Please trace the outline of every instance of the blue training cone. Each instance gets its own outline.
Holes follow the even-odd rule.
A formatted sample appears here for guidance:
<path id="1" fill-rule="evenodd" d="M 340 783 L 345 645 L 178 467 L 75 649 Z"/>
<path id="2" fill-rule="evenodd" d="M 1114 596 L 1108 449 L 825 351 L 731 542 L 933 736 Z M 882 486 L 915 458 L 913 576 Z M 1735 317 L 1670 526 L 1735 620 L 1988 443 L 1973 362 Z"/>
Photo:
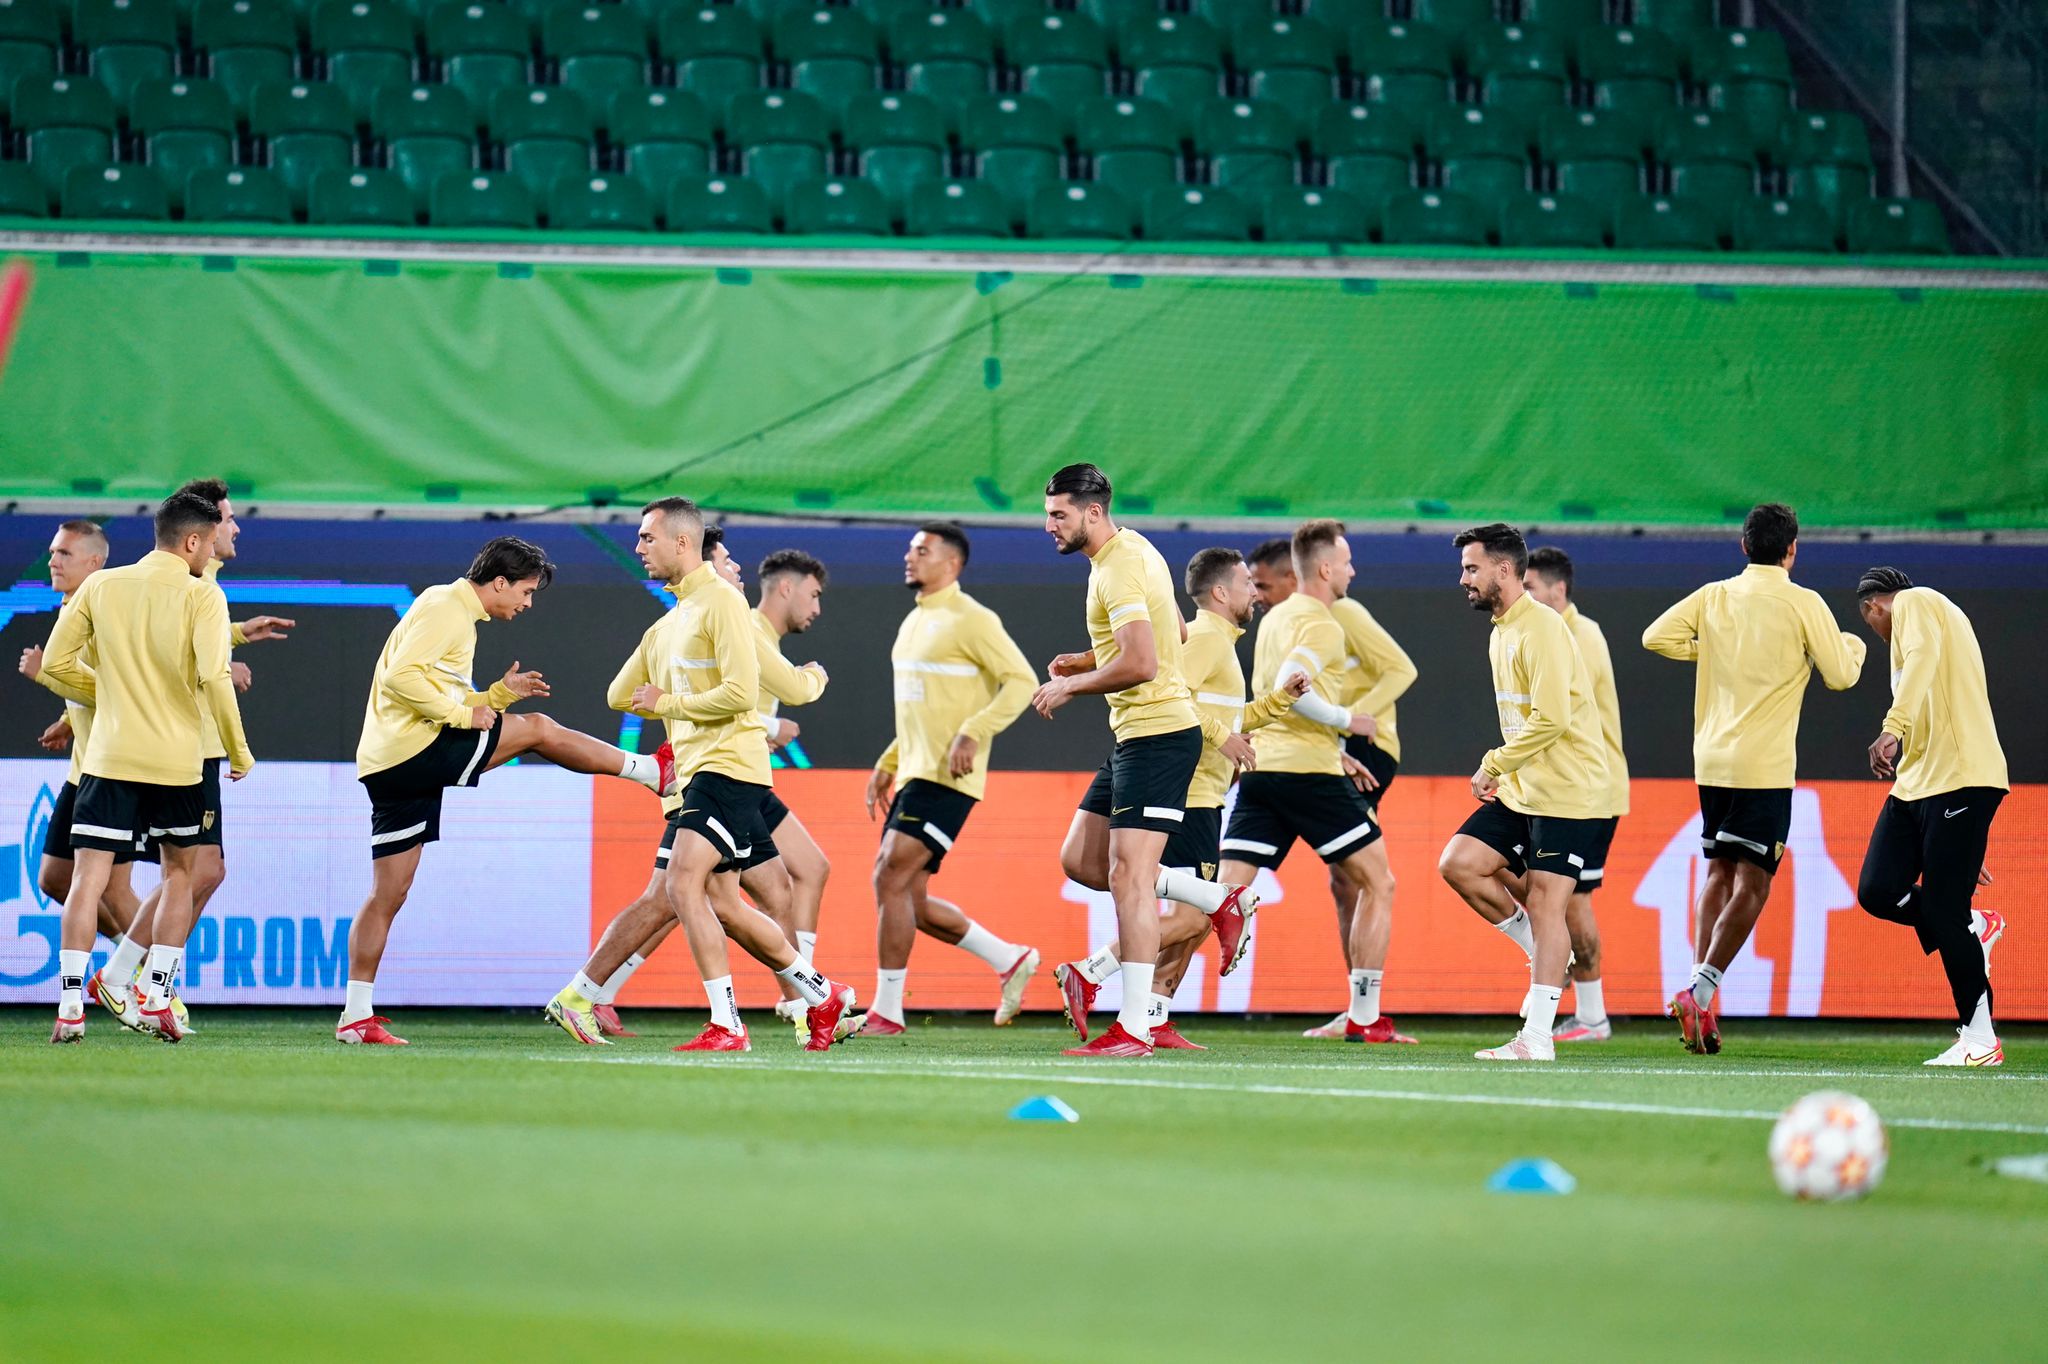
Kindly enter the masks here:
<path id="1" fill-rule="evenodd" d="M 1496 1192 L 1564 1195 L 1575 1191 L 1577 1180 L 1555 1162 L 1546 1158 L 1513 1160 L 1492 1175 L 1487 1184 L 1488 1191 Z"/>
<path id="2" fill-rule="evenodd" d="M 1079 1114 L 1056 1096 L 1039 1096 L 1025 1100 L 1010 1111 L 1009 1116 L 1012 1120 L 1073 1123 L 1079 1120 Z"/>

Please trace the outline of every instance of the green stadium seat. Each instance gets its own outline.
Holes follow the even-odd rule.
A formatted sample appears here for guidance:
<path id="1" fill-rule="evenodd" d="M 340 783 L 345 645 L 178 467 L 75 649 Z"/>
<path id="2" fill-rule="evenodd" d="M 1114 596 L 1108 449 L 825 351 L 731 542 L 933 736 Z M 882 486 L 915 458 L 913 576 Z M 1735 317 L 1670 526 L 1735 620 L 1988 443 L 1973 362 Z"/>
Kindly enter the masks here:
<path id="1" fill-rule="evenodd" d="M 859 11 L 842 7 L 825 7 L 807 11 L 786 12 L 778 22 L 774 45 L 776 58 L 789 65 L 792 87 L 816 97 L 839 127 L 851 99 L 876 89 L 880 60 L 878 41 L 872 24 Z"/>
<path id="2" fill-rule="evenodd" d="M 1133 75 L 1133 93 L 1162 105 L 1171 113 L 1178 136 L 1185 137 L 1192 133 L 1194 113 L 1219 96 L 1223 88 L 1223 59 L 1220 39 L 1213 26 L 1197 16 L 1164 12 L 1129 22 L 1119 36 L 1120 61 Z"/>
<path id="3" fill-rule="evenodd" d="M 1790 167 L 1789 188 L 1793 197 L 1818 202 L 1838 225 L 1844 225 L 1852 207 L 1870 198 L 1873 189 L 1872 158 L 1867 132 L 1861 120 L 1852 114 L 1806 111 L 1790 114 L 1781 129 L 1779 160 Z"/>
<path id="4" fill-rule="evenodd" d="M 687 91 L 662 88 L 646 88 L 616 92 L 610 103 L 606 123 L 611 143 L 621 151 L 624 172 L 646 189 L 651 205 L 665 204 L 671 186 L 684 181 L 701 182 L 712 168 L 713 136 L 709 114 L 702 101 Z"/>
<path id="5" fill-rule="evenodd" d="M 1042 13 L 1050 7 L 1046 0 L 965 0 L 965 8 L 981 19 L 992 33 L 1005 34 L 1014 21 Z"/>
<path id="6" fill-rule="evenodd" d="M 1716 0 L 1632 0 L 1633 22 L 1642 27 L 1658 29 L 1680 44 L 1688 44 L 1702 31 L 1714 28 L 1716 21 Z"/>
<path id="7" fill-rule="evenodd" d="M 55 0 L 0 0 L 0 117 L 7 115 L 16 81 L 25 76 L 37 75 L 48 76 L 57 74 L 63 41 L 61 12 Z"/>
<path id="8" fill-rule="evenodd" d="M 796 234 L 813 235 L 824 234 L 874 236 L 889 236 L 892 228 L 890 207 L 877 187 L 862 179 L 833 177 L 802 182 L 790 188 L 785 215 L 785 231 Z"/>
<path id="9" fill-rule="evenodd" d="M 1413 19 L 1434 26 L 1446 36 L 1454 52 L 1467 53 L 1469 40 L 1483 27 L 1492 25 L 1500 16 L 1493 0 L 1410 0 L 1410 12 Z"/>
<path id="10" fill-rule="evenodd" d="M 1314 151 L 1323 164 L 1325 180 L 1330 187 L 1348 193 L 1365 204 L 1375 225 L 1386 200 L 1413 188 L 1413 165 L 1418 138 L 1414 124 L 1398 109 L 1385 104 L 1356 102 L 1333 106 L 1320 117 L 1313 135 Z"/>
<path id="11" fill-rule="evenodd" d="M 1757 167 L 1749 128 L 1729 114 L 1703 109 L 1675 110 L 1667 117 L 1659 142 L 1659 159 L 1670 168 L 1672 191 L 1708 207 L 1720 236 L 1727 237 L 1733 230 L 1736 205 L 1757 194 Z"/>
<path id="12" fill-rule="evenodd" d="M 533 229 L 537 225 L 534 198 L 527 184 L 516 174 L 473 171 L 449 173 L 432 188 L 430 219 L 432 226 L 446 228 Z"/>
<path id="13" fill-rule="evenodd" d="M 1001 192 L 1014 221 L 1021 219 L 1037 188 L 1062 180 L 1062 139 L 1058 115 L 1044 99 L 1027 95 L 990 95 L 969 105 L 962 117 L 961 143 L 973 156 L 977 177 L 989 181 Z"/>
<path id="14" fill-rule="evenodd" d="M 62 192 L 72 169 L 105 165 L 112 161 L 116 111 L 110 94 L 97 80 L 85 76 L 28 74 L 19 79 L 14 89 L 12 123 L 23 136 L 30 164 L 53 200 Z"/>
<path id="15" fill-rule="evenodd" d="M 605 107 L 614 92 L 641 87 L 648 81 L 649 39 L 640 14 L 629 6 L 614 3 L 565 4 L 548 11 L 542 27 L 543 53 L 554 64 L 560 85 L 579 92 L 593 108 Z"/>
<path id="16" fill-rule="evenodd" d="M 983 181 L 951 181 L 920 183 L 910 193 L 905 221 L 905 235 L 920 237 L 1007 237 L 1013 234 L 1010 211 L 997 190 Z"/>
<path id="17" fill-rule="evenodd" d="M 1387 0 L 1305 0 L 1301 12 L 1319 20 L 1335 34 L 1348 35 L 1353 28 L 1364 22 L 1381 23 L 1388 16 Z"/>
<path id="18" fill-rule="evenodd" d="M 744 177 L 712 177 L 700 182 L 681 181 L 672 186 L 666 205 L 666 225 L 670 231 L 686 233 L 768 234 L 774 230 L 774 210 L 766 190 Z"/>
<path id="19" fill-rule="evenodd" d="M 1199 114 L 1196 147 L 1208 160 L 1208 179 L 1213 186 L 1236 191 L 1250 201 L 1265 190 L 1293 184 L 1296 180 L 1298 136 L 1292 113 L 1280 104 L 1265 101 L 1220 99 L 1211 103 Z M 1149 222 L 1152 197 L 1145 200 Z"/>
<path id="20" fill-rule="evenodd" d="M 171 216 L 168 193 L 160 175 L 151 167 L 140 165 L 76 165 L 67 172 L 62 195 L 63 216 L 69 219 L 92 220 L 166 220 Z"/>
<path id="21" fill-rule="evenodd" d="M 989 92 L 991 71 L 994 65 L 994 43 L 987 25 L 977 15 L 961 10 L 935 9 L 899 16 L 888 31 L 891 61 L 902 71 L 904 89 L 933 99 L 942 111 L 949 132 L 957 131 L 961 109 Z"/>
<path id="22" fill-rule="evenodd" d="M 1081 184 L 1051 184 L 1035 189 L 1027 215 L 1027 234 L 1034 239 L 1055 239 L 1130 240 L 1134 233 L 1134 213 L 1127 199 L 1109 186 Z"/>
<path id="23" fill-rule="evenodd" d="M 1395 197 L 1386 204 L 1382 219 L 1382 239 L 1389 243 L 1407 245 L 1453 245 L 1482 246 L 1487 244 L 1489 215 L 1479 202 L 1454 190 L 1414 190 Z"/>
<path id="24" fill-rule="evenodd" d="M 378 88 L 410 86 L 414 79 L 414 39 L 412 15 L 394 0 L 320 0 L 312 12 L 310 31 L 312 49 L 323 65 L 328 82 L 344 90 L 357 123 L 368 123 Z"/>
<path id="25" fill-rule="evenodd" d="M 763 41 L 757 22 L 744 10 L 729 4 L 707 4 L 696 7 L 675 9 L 664 15 L 657 30 L 658 50 L 663 59 L 673 64 L 677 85 L 702 99 L 716 127 L 725 127 L 731 103 L 737 96 L 757 91 L 761 87 Z"/>
<path id="26" fill-rule="evenodd" d="M 878 34 L 886 34 L 901 16 L 929 13 L 934 0 L 852 0 L 852 6 L 866 18 Z"/>
<path id="27" fill-rule="evenodd" d="M 504 170 L 524 186 L 532 203 L 540 203 L 560 179 L 588 175 L 593 167 L 594 122 L 588 100 L 579 92 L 568 87 L 534 87 L 500 91 L 494 96 L 489 119 L 492 136 L 503 148 Z M 434 185 L 436 193 L 442 184 L 458 177 L 445 177 Z"/>
<path id="28" fill-rule="evenodd" d="M 1650 250 L 1717 251 L 1721 245 L 1720 235 L 1715 228 L 1713 215 L 1706 207 L 1688 199 L 1658 195 L 1621 200 L 1617 209 L 1614 226 L 1615 245 L 1622 249 Z"/>
<path id="29" fill-rule="evenodd" d="M 1083 154 L 1091 158 L 1093 180 L 1116 189 L 1128 199 L 1139 200 L 1152 189 L 1179 181 L 1180 158 L 1179 137 L 1173 113 L 1159 102 L 1142 98 L 1099 98 L 1083 103 L 1076 116 L 1076 145 Z"/>
<path id="30" fill-rule="evenodd" d="M 1581 77 L 1592 83 L 1596 107 L 1655 117 L 1678 102 L 1679 69 L 1677 49 L 1666 35 L 1655 30 L 1628 26 L 1591 26 L 1580 31 L 1577 44 L 1576 65 Z"/>
<path id="31" fill-rule="evenodd" d="M 1554 169 L 1558 190 L 1604 205 L 1611 224 L 1615 204 L 1638 197 L 1643 191 L 1644 150 L 1653 137 L 1651 121 L 1620 110 L 1571 109 L 1552 112 L 1539 124 L 1539 148 L 1542 159 Z"/>
<path id="32" fill-rule="evenodd" d="M 1336 87 L 1337 49 L 1329 30 L 1317 19 L 1286 14 L 1248 23 L 1237 31 L 1233 47 L 1235 68 L 1249 80 L 1249 94 L 1256 100 L 1270 101 L 1288 109 L 1299 133 L 1305 133 L 1332 102 Z"/>
<path id="33" fill-rule="evenodd" d="M 1250 240 L 1251 217 L 1243 200 L 1229 189 L 1192 186 L 1174 186 L 1155 189 L 1145 197 L 1143 212 L 1144 237 L 1154 241 L 1196 241 L 1237 242 Z"/>
<path id="34" fill-rule="evenodd" d="M 485 111 L 499 90 L 523 87 L 531 82 L 532 30 L 525 16 L 511 6 L 489 0 L 444 0 L 429 11 L 425 25 L 426 53 L 438 64 L 444 81 L 464 93 L 474 111 Z"/>
<path id="35" fill-rule="evenodd" d="M 347 171 L 353 167 L 355 145 L 354 118 L 345 93 L 331 84 L 297 81 L 289 84 L 259 86 L 250 99 L 250 130 L 265 141 L 268 164 L 292 193 L 295 208 L 305 208 L 315 175 L 324 170 Z"/>
<path id="36" fill-rule="evenodd" d="M 212 81 L 196 78 L 148 79 L 138 83 L 133 92 L 131 129 L 142 141 L 147 162 L 156 169 L 168 191 L 173 210 L 182 207 L 185 182 L 196 169 L 231 165 L 235 158 L 235 116 L 226 94 Z"/>
<path id="37" fill-rule="evenodd" d="M 290 196 L 283 183 L 268 171 L 257 167 L 229 166 L 195 170 L 185 182 L 185 220 L 195 222 L 288 225 L 294 221 Z"/>
<path id="38" fill-rule="evenodd" d="M 177 13 L 170 0 L 74 0 L 73 37 L 87 53 L 87 71 L 107 88 L 119 109 L 129 110 L 135 86 L 144 80 L 174 76 L 179 42 Z M 109 182 L 117 189 L 123 182 Z"/>
<path id="39" fill-rule="evenodd" d="M 1126 27 L 1141 23 L 1157 15 L 1161 8 L 1159 0 L 1077 0 L 1076 9 L 1095 21 L 1109 38 L 1113 49 L 1120 53 L 1121 36 Z"/>
<path id="40" fill-rule="evenodd" d="M 1272 0 L 1188 0 L 1188 11 L 1212 25 L 1228 45 L 1242 28 L 1270 20 L 1278 7 Z"/>
<path id="41" fill-rule="evenodd" d="M 1606 207 L 1570 194 L 1529 193 L 1507 202 L 1500 214 L 1500 241 L 1504 247 L 1527 248 L 1603 248 L 1609 213 Z"/>
<path id="42" fill-rule="evenodd" d="M 601 174 L 568 177 L 554 185 L 547 200 L 547 222 L 550 229 L 579 232 L 614 231 L 648 233 L 655 229 L 654 203 L 641 183 L 631 177 Z"/>
<path id="43" fill-rule="evenodd" d="M 1567 44 L 1572 43 L 1582 29 L 1605 23 L 1605 0 L 1521 0 L 1519 17 L 1522 24 L 1537 26 L 1555 33 Z"/>
<path id="44" fill-rule="evenodd" d="M 413 227 L 418 219 L 409 187 L 393 172 L 377 169 L 348 169 L 324 168 L 313 174 L 308 199 L 307 220 L 315 225 Z"/>
<path id="45" fill-rule="evenodd" d="M 1362 201 L 1340 190 L 1324 187 L 1290 186 L 1266 190 L 1259 212 L 1266 241 L 1298 243 L 1319 242 L 1356 244 L 1369 241 L 1374 216 Z"/>
<path id="46" fill-rule="evenodd" d="M 737 0 L 760 25 L 764 32 L 770 32 L 785 13 L 796 11 L 806 11 L 814 7 L 816 0 Z"/>
<path id="47" fill-rule="evenodd" d="M 1783 39 L 1774 29 L 1709 29 L 1697 36 L 1689 52 L 1694 77 L 1706 86 L 1711 108 L 1740 117 L 1760 137 L 1774 135 L 1792 104 L 1792 72 Z"/>
<path id="48" fill-rule="evenodd" d="M 746 175 L 769 195 L 775 205 L 785 204 L 791 187 L 802 182 L 822 178 L 829 173 L 830 116 L 815 97 L 799 91 L 773 90 L 742 95 L 734 99 L 729 114 L 729 138 L 742 147 L 742 162 Z"/>
<path id="49" fill-rule="evenodd" d="M 1739 205 L 1735 218 L 1735 242 L 1737 249 L 1746 251 L 1832 253 L 1837 249 L 1837 231 L 1826 212 L 1814 203 L 1793 199 L 1764 197 L 1748 199 Z"/>
<path id="50" fill-rule="evenodd" d="M 373 109 L 373 131 L 385 148 L 385 162 L 411 189 L 416 209 L 423 212 L 429 207 L 434 187 L 449 173 L 475 169 L 477 114 L 462 91 L 453 85 L 419 85 L 379 90 Z"/>
<path id="51" fill-rule="evenodd" d="M 1909 254 L 1946 255 L 1951 249 L 1947 228 L 1938 206 L 1923 199 L 1866 199 L 1848 205 L 1846 219 L 1848 249 L 1855 254 L 1905 255 Z"/>
<path id="52" fill-rule="evenodd" d="M 857 155 L 860 176 L 880 189 L 894 219 L 903 220 L 916 187 L 945 178 L 947 134 L 945 119 L 937 104 L 925 96 L 904 92 L 870 92 L 855 98 L 846 111 L 844 145 Z"/>
<path id="53" fill-rule="evenodd" d="M 207 73 L 224 91 L 236 109 L 246 111 L 256 88 L 262 84 L 289 83 L 296 76 L 297 31 L 295 14 L 287 0 L 201 0 L 192 16 L 192 40 L 194 49 L 205 56 Z"/>
<path id="54" fill-rule="evenodd" d="M 1479 106 L 1451 106 L 1438 111 L 1424 128 L 1429 156 L 1441 166 L 1444 187 L 1486 202 L 1503 203 L 1519 196 L 1529 188 L 1529 148 L 1531 139 L 1527 125 L 1512 112 Z"/>
<path id="55" fill-rule="evenodd" d="M 1348 48 L 1352 72 L 1363 84 L 1362 92 L 1368 100 L 1424 109 L 1447 102 L 1451 93 L 1452 60 L 1449 44 L 1441 31 L 1427 24 L 1369 19 L 1354 26 L 1349 33 Z"/>
<path id="56" fill-rule="evenodd" d="M 1082 101 L 1104 95 L 1107 90 L 1108 46 L 1101 27 L 1084 15 L 1059 10 L 1016 19 L 1005 32 L 1004 55 L 1006 64 L 1017 71 L 1022 91 L 1046 100 L 1057 114 L 1062 132 L 1072 132 L 1072 115 Z"/>
<path id="57" fill-rule="evenodd" d="M 1468 43 L 1468 64 L 1473 76 L 1480 81 L 1484 100 L 1488 106 L 1520 111 L 1533 119 L 1567 104 L 1570 87 L 1569 59 L 1563 41 L 1552 31 L 1519 24 L 1507 24 L 1479 30 Z"/>
<path id="58" fill-rule="evenodd" d="M 45 218 L 49 214 L 50 196 L 47 188 L 25 162 L 0 161 L 0 218 Z"/>

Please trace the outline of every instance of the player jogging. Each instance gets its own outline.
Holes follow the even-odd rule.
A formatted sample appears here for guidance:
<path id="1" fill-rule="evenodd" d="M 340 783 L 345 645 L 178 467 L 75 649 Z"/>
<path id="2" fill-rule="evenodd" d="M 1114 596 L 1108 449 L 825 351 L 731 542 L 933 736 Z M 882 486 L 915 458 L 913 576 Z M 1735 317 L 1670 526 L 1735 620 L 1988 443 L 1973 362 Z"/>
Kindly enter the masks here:
<path id="1" fill-rule="evenodd" d="M 1861 615 L 1873 633 L 1889 646 L 1893 702 L 1868 753 L 1872 774 L 1894 780 L 1872 832 L 1858 883 L 1858 901 L 1872 916 L 1913 927 L 1924 953 L 1940 953 L 1959 1021 L 1957 1042 L 1923 1064 L 1938 1067 L 1997 1067 L 2004 1059 L 1993 1021 L 1989 976 L 1991 952 L 2005 930 L 2005 918 L 1996 911 L 1971 908 L 1977 886 L 1990 881 L 1983 869 L 1989 830 L 2010 783 L 1989 700 L 1983 658 L 1969 619 L 1955 603 L 1932 588 L 1916 587 L 1895 567 L 1866 570 L 1856 587 Z"/>
<path id="2" fill-rule="evenodd" d="M 1768 502 L 1750 510 L 1740 540 L 1750 565 L 1737 577 L 1707 584 L 1668 609 L 1643 632 L 1643 647 L 1667 657 L 1696 663 L 1694 759 L 1702 817 L 1702 854 L 1709 864 L 1698 902 L 1692 983 L 1667 1006 L 1689 1051 L 1712 1054 L 1721 1049 L 1714 993 L 1762 912 L 1789 836 L 1799 716 L 1810 673 L 1817 671 L 1828 688 L 1842 691 L 1856 684 L 1867 650 L 1861 639 L 1839 629 L 1823 598 L 1789 579 L 1797 553 L 1798 518 L 1789 506 Z"/>

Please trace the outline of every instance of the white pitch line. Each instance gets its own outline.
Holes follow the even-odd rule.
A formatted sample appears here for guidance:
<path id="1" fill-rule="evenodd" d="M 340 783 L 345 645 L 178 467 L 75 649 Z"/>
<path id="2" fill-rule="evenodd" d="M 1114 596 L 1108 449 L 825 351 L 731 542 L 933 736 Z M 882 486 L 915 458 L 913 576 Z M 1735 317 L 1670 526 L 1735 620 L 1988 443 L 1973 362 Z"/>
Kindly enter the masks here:
<path id="1" fill-rule="evenodd" d="M 1696 1066 L 1653 1067 L 1556 1064 L 1524 1067 L 1505 1066 L 1485 1073 L 1504 1075 L 1638 1076 L 1704 1078 L 1884 1079 L 1928 1083 L 1961 1080 L 1965 1083 L 2048 1083 L 2048 1074 L 1988 1073 L 1972 1072 L 1967 1079 L 1942 1069 L 1930 1070 L 1917 1066 L 1897 1070 L 1878 1067 L 1855 1069 L 1724 1069 L 1709 1061 Z M 1332 1074 L 1474 1073 L 1478 1068 L 1472 1065 L 1398 1062 L 1365 1063 L 1353 1070 L 1340 1063 L 1274 1062 L 1212 1058 L 1188 1064 L 1208 1068 L 1267 1071 L 1301 1071 Z M 1028 1066 L 1063 1072 L 1068 1070 L 1089 1071 L 1100 1065 L 1097 1061 L 1052 1057 L 1024 1058 L 934 1058 L 934 1064 L 962 1067 Z M 842 1067 L 911 1064 L 897 1059 L 872 1060 L 849 1057 L 834 1062 Z"/>
<path id="2" fill-rule="evenodd" d="M 1782 1115 L 1779 1111 L 1713 1108 L 1529 1096 L 1433 1093 L 1426 1091 L 1183 1081 L 1127 1076 L 1061 1074 L 1059 1083 L 1194 1092 L 1529 1108 L 1650 1116 L 1775 1121 Z M 805 1068 L 803 1073 L 890 1077 L 1042 1082 L 1049 1077 L 1042 1073 L 864 1065 Z M 764 1060 L 740 1062 L 653 1056 L 594 1056 L 534 1055 L 528 1059 L 554 1062 L 704 1068 L 718 1066 L 799 1074 L 799 1067 Z M 1885 1124 L 1895 1128 L 2048 1137 L 2048 1126 L 2007 1123 L 1974 1123 L 1932 1118 L 1885 1117 Z"/>

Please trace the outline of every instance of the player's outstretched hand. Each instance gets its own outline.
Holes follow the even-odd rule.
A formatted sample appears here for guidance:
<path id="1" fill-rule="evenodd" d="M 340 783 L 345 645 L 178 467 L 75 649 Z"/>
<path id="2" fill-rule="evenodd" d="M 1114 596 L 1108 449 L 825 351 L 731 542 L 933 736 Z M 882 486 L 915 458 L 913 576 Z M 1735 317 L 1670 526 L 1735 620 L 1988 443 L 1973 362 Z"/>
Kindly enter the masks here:
<path id="1" fill-rule="evenodd" d="M 538 670 L 521 671 L 520 663 L 516 659 L 503 678 L 504 684 L 519 698 L 545 698 L 551 695 L 551 691 Z"/>
<path id="2" fill-rule="evenodd" d="M 245 641 L 252 643 L 275 639 L 286 639 L 290 630 L 296 627 L 295 619 L 264 615 L 251 618 L 240 626 Z"/>
<path id="3" fill-rule="evenodd" d="M 1072 694 L 1065 676 L 1061 674 L 1038 688 L 1031 699 L 1030 706 L 1044 718 L 1051 719 L 1054 713 L 1071 699 Z"/>
<path id="4" fill-rule="evenodd" d="M 973 770 L 978 753 L 978 740 L 965 734 L 959 734 L 952 740 L 948 753 L 948 772 L 957 778 L 969 775 Z"/>
<path id="5" fill-rule="evenodd" d="M 51 753 L 62 753 L 70 745 L 73 735 L 67 719 L 60 719 L 47 727 L 38 738 L 38 745 Z"/>
<path id="6" fill-rule="evenodd" d="M 471 718 L 471 728 L 477 730 L 488 730 L 496 726 L 498 719 L 498 712 L 489 706 L 472 707 Z"/>
<path id="7" fill-rule="evenodd" d="M 1219 748 L 1219 752 L 1232 763 L 1234 769 L 1239 772 L 1253 770 L 1256 766 L 1256 756 L 1254 748 L 1247 736 L 1240 734 L 1231 734 Z"/>
<path id="8" fill-rule="evenodd" d="M 1094 666 L 1094 655 L 1092 650 L 1080 653 L 1060 653 L 1048 664 L 1047 673 L 1049 677 L 1054 678 L 1073 676 L 1092 670 Z"/>
<path id="9" fill-rule="evenodd" d="M 1378 789 L 1380 783 L 1370 770 L 1359 760 L 1346 751 L 1340 754 L 1344 773 L 1361 793 L 1368 793 Z"/>
<path id="10" fill-rule="evenodd" d="M 644 683 L 634 689 L 631 699 L 632 708 L 636 711 L 651 714 L 655 714 L 665 694 L 660 687 L 650 683 Z"/>
<path id="11" fill-rule="evenodd" d="M 769 746 L 773 749 L 780 749 L 800 735 L 800 727 L 796 722 L 779 717 L 771 721 Z"/>
<path id="12" fill-rule="evenodd" d="M 1977 877 L 1977 885 L 1987 887 L 1993 885 L 1993 877 L 1987 868 L 1980 867 Z"/>
<path id="13" fill-rule="evenodd" d="M 1471 782 L 1471 787 L 1474 797 L 1482 802 L 1489 803 L 1496 801 L 1498 797 L 1499 779 L 1482 768 L 1474 772 Z"/>
<path id="14" fill-rule="evenodd" d="M 247 693 L 253 685 L 253 674 L 248 665 L 237 661 L 230 664 L 230 672 L 231 680 L 238 693 Z"/>
<path id="15" fill-rule="evenodd" d="M 885 810 L 892 804 L 895 779 L 894 773 L 878 768 L 871 772 L 865 794 L 865 803 L 868 815 L 871 821 L 875 818 L 878 808 Z"/>
<path id="16" fill-rule="evenodd" d="M 44 652 L 41 647 L 32 646 L 23 650 L 18 665 L 18 670 L 24 677 L 33 680 L 38 677 L 41 669 Z"/>
<path id="17" fill-rule="evenodd" d="M 1874 776 L 1887 780 L 1895 778 L 1897 760 L 1900 749 L 1900 740 L 1888 732 L 1881 732 L 1868 748 L 1869 766 Z"/>
<path id="18" fill-rule="evenodd" d="M 1298 671 L 1290 673 L 1280 685 L 1280 690 L 1297 699 L 1307 694 L 1311 684 L 1311 680 L 1307 673 Z"/>

